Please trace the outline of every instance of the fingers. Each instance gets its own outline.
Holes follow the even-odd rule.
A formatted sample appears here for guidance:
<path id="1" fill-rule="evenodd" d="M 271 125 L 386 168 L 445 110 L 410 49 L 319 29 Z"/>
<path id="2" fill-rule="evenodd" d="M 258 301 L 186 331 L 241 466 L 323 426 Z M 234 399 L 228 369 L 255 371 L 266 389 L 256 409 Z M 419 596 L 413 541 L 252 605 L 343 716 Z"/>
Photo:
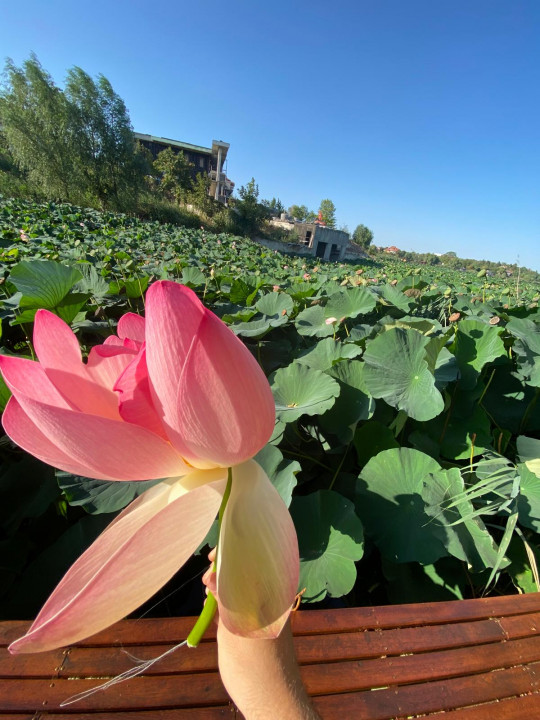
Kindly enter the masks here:
<path id="1" fill-rule="evenodd" d="M 207 594 L 209 590 L 215 597 L 217 589 L 216 574 L 214 568 L 214 564 L 216 556 L 216 550 L 215 548 L 209 553 L 208 557 L 212 564 L 204 574 L 202 577 L 202 581 L 207 589 Z"/>

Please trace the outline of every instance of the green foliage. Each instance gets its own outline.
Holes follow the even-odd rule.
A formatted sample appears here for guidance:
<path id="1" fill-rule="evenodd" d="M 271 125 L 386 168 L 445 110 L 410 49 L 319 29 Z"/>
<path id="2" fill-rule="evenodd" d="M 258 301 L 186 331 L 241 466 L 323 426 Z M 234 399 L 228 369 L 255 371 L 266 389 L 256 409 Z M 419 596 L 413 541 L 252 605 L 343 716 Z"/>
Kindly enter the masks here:
<path id="1" fill-rule="evenodd" d="M 290 207 L 288 211 L 289 215 L 301 222 L 306 222 L 315 218 L 315 213 L 311 212 L 306 205 L 297 205 L 295 204 Z"/>
<path id="2" fill-rule="evenodd" d="M 374 236 L 372 231 L 366 226 L 360 223 L 355 229 L 352 236 L 352 240 L 357 244 L 361 246 L 367 250 L 371 244 L 373 240 Z"/>
<path id="3" fill-rule="evenodd" d="M 158 154 L 156 159 L 153 164 L 153 168 L 157 173 L 157 181 L 156 183 L 157 191 L 166 198 L 180 202 L 186 198 L 193 185 L 190 168 L 194 166 L 187 160 L 182 152 L 175 153 L 171 148 L 167 148 Z"/>
<path id="4" fill-rule="evenodd" d="M 329 199 L 322 199 L 319 208 L 323 220 L 328 227 L 332 228 L 336 228 L 336 219 L 335 215 L 336 209 L 334 203 Z"/>
<path id="5" fill-rule="evenodd" d="M 0 119 L 6 147 L 13 165 L 11 173 L 15 183 L 17 173 L 22 173 L 27 180 L 29 192 L 36 191 L 45 197 L 125 209 L 134 209 L 147 169 L 144 157 L 136 148 L 128 113 L 122 100 L 114 91 L 109 81 L 101 75 L 95 81 L 79 67 L 69 69 L 64 92 L 55 85 L 52 78 L 42 67 L 36 57 L 32 56 L 19 69 L 9 60 L 6 65 L 6 81 L 0 96 Z"/>
<path id="6" fill-rule="evenodd" d="M 95 81 L 78 66 L 68 71 L 65 89 L 65 97 L 70 106 L 72 121 L 71 132 L 75 140 L 76 150 L 73 154 L 73 160 L 81 185 L 81 189 L 89 198 L 94 198 L 104 206 L 123 208 L 136 204 L 136 198 L 142 186 L 142 179 L 146 169 L 143 155 L 137 152 L 129 116 L 124 102 L 114 91 L 109 81 L 101 74 Z"/>
<path id="7" fill-rule="evenodd" d="M 258 201 L 259 195 L 259 189 L 253 177 L 245 186 L 241 186 L 238 191 L 239 199 L 235 200 L 234 207 L 235 220 L 239 231 L 243 234 L 253 237 L 260 233 L 266 221 L 270 216 L 269 208 Z"/>
<path id="8" fill-rule="evenodd" d="M 441 265 L 413 265 L 385 256 L 385 263 L 338 264 L 282 255 L 241 237 L 201 229 L 199 215 L 191 228 L 142 221 L 130 216 L 67 205 L 0 200 L 0 233 L 2 352 L 32 357 L 32 322 L 37 307 L 46 307 L 73 324 L 84 353 L 113 332 L 118 318 L 127 311 L 144 313 L 144 291 L 158 277 L 187 283 L 241 338 L 266 372 L 276 399 L 277 421 L 270 443 L 256 456 L 287 503 L 291 502 L 302 555 L 302 581 L 309 601 L 344 595 L 347 605 L 479 595 L 483 592 L 535 591 L 540 543 L 540 341 L 539 283 L 535 278 L 520 283 L 519 294 L 511 277 L 477 277 L 477 270 L 457 272 Z M 0 497 L 3 563 L 0 614 L 17 614 L 20 601 L 31 614 L 51 585 L 38 580 L 44 569 L 57 578 L 73 558 L 69 542 L 81 549 L 99 529 L 95 522 L 123 506 L 143 485 L 112 484 L 64 475 L 57 484 L 52 469 L 25 455 L 4 439 L 0 461 Z M 0 403 L 4 406 L 10 392 L 0 384 Z"/>
<path id="9" fill-rule="evenodd" d="M 5 70 L 7 80 L 0 96 L 0 122 L 7 146 L 17 167 L 26 174 L 30 183 L 47 197 L 62 197 L 68 200 L 77 199 L 80 180 L 77 167 L 72 161 L 77 152 L 78 137 L 75 131 L 75 112 L 64 93 L 55 85 L 51 77 L 42 67 L 36 57 L 32 56 L 19 69 L 8 59 Z"/>
<path id="10" fill-rule="evenodd" d="M 210 178 L 202 173 L 198 173 L 190 191 L 187 196 L 188 202 L 193 205 L 205 215 L 212 218 L 216 210 L 216 204 L 214 200 L 209 197 L 208 193 L 210 185 Z"/>

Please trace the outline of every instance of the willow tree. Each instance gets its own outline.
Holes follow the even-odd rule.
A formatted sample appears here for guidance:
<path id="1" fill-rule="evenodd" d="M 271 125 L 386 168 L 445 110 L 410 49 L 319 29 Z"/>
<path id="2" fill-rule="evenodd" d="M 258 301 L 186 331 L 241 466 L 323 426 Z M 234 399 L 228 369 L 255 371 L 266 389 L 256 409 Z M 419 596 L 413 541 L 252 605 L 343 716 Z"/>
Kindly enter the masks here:
<path id="1" fill-rule="evenodd" d="M 26 175 L 31 185 L 49 197 L 58 197 L 70 200 L 76 199 L 79 189 L 79 179 L 73 158 L 76 153 L 72 107 L 62 91 L 54 83 L 51 77 L 42 67 L 36 57 L 32 55 L 19 69 L 9 59 L 6 64 L 6 82 L 0 92 L 0 122 L 7 147 L 16 164 Z"/>

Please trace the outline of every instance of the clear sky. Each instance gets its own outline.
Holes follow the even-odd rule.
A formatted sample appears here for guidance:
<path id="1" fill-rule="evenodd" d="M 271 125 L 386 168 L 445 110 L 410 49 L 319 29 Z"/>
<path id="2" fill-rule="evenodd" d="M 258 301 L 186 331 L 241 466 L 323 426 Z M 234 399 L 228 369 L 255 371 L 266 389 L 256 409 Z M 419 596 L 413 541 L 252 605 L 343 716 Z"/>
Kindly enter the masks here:
<path id="1" fill-rule="evenodd" d="M 0 55 L 20 65 L 32 50 L 61 87 L 67 70 L 76 64 L 92 75 L 104 74 L 127 104 L 135 130 L 207 146 L 216 138 L 229 142 L 228 176 L 239 186 L 255 176 L 262 198 L 279 197 L 287 207 L 295 202 L 316 209 L 324 197 L 335 201 L 338 224 L 353 230 L 360 222 L 373 229 L 376 244 L 423 252 L 455 251 L 460 256 L 520 263 L 540 271 L 540 0 L 275 0 L 269 4 L 250 0 L 144 0 L 25 0 L 0 3 Z"/>

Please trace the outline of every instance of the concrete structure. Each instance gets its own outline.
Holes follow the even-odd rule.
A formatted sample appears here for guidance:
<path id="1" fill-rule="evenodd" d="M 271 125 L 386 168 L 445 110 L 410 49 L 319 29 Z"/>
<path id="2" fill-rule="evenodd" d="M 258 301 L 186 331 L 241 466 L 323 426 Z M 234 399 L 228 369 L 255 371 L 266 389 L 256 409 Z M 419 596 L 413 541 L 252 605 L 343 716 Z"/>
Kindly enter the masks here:
<path id="1" fill-rule="evenodd" d="M 307 254 L 320 258 L 326 261 L 342 261 L 350 241 L 349 233 L 343 231 L 330 228 L 317 222 L 309 223 L 299 222 L 282 217 L 283 218 L 270 221 L 274 226 L 283 228 L 298 236 L 296 243 L 309 251 Z"/>
<path id="2" fill-rule="evenodd" d="M 209 195 L 216 200 L 226 204 L 234 189 L 234 183 L 226 176 L 225 167 L 228 150 L 231 144 L 213 139 L 211 148 L 209 148 L 171 139 L 134 132 L 135 139 L 150 151 L 154 160 L 159 153 L 167 148 L 171 148 L 175 153 L 182 152 L 187 160 L 191 163 L 191 173 L 194 180 L 199 172 L 207 175 L 210 179 Z"/>

